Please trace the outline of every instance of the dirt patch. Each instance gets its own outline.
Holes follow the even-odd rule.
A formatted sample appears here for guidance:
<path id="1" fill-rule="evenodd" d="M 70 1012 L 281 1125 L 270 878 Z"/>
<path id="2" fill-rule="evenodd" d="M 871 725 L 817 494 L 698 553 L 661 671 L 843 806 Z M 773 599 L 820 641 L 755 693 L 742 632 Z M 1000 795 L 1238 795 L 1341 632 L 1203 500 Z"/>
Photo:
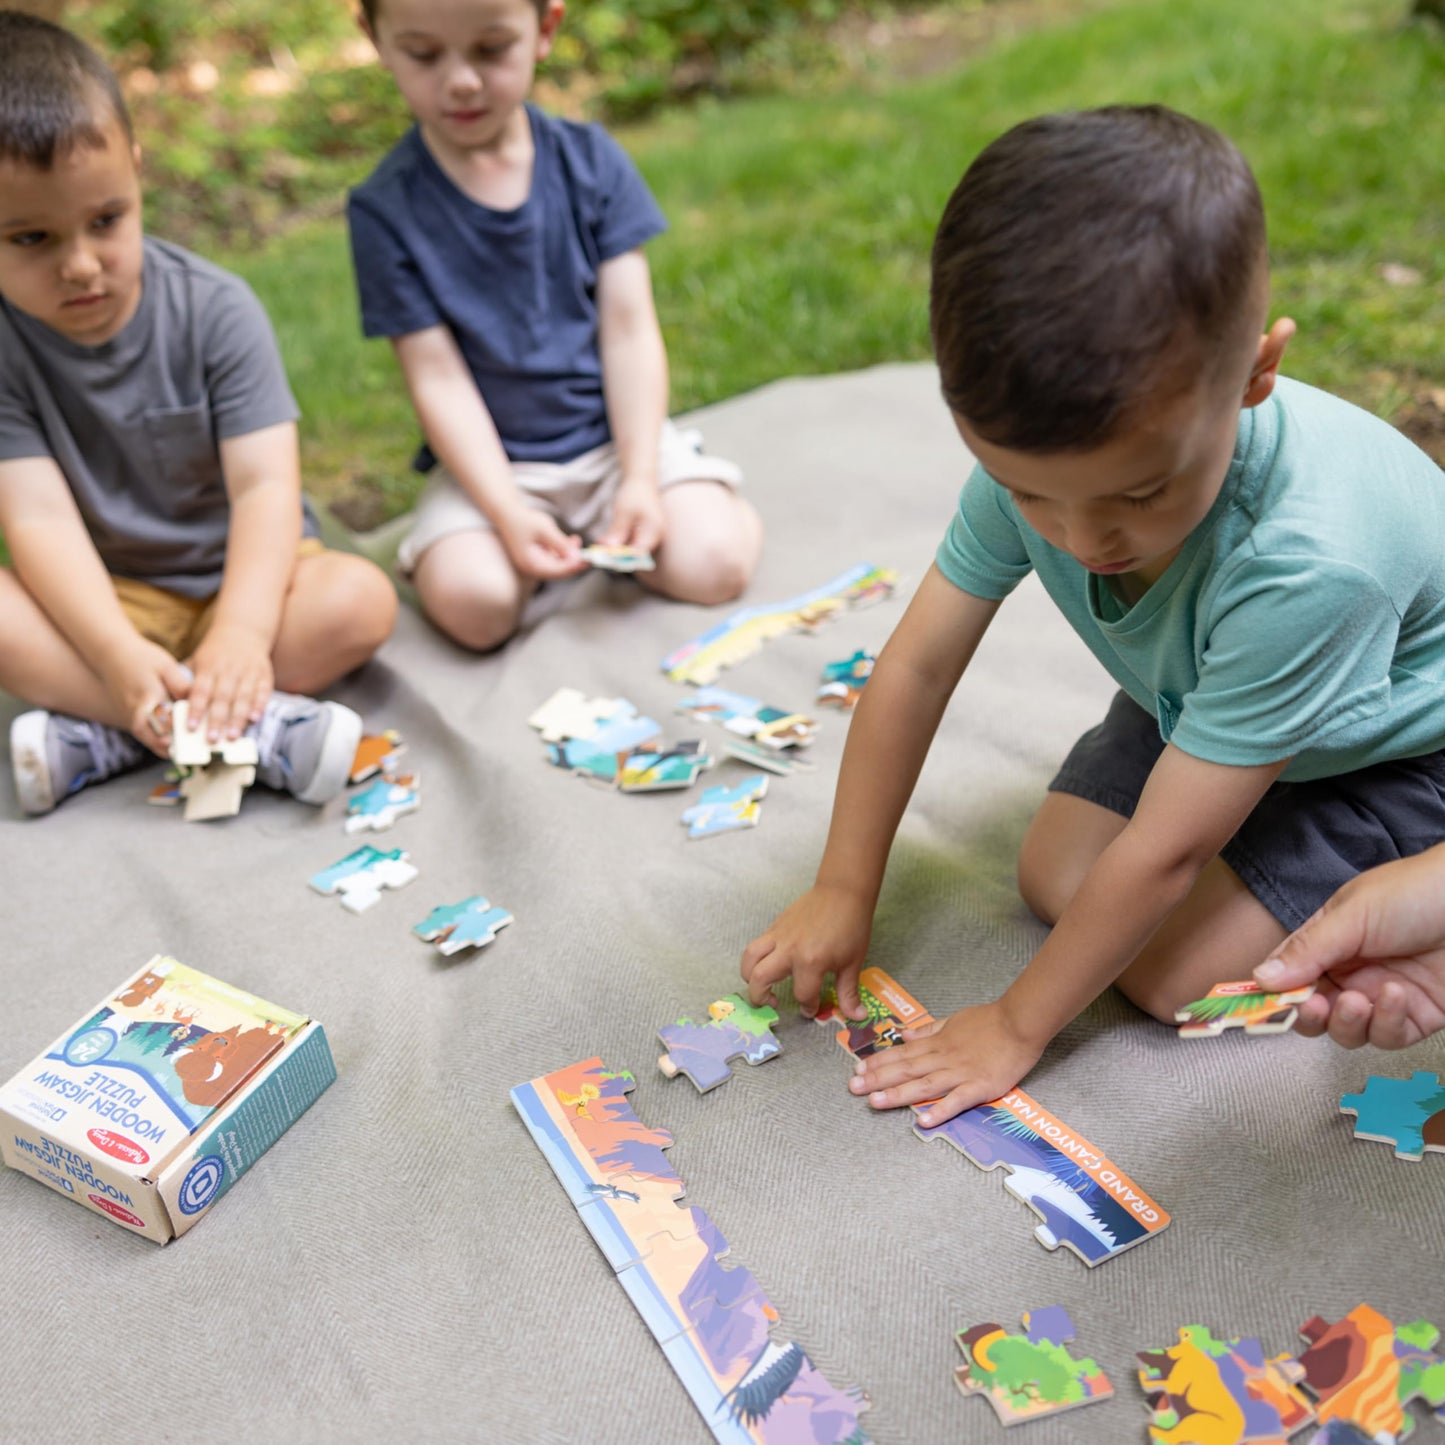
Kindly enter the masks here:
<path id="1" fill-rule="evenodd" d="M 1393 418 L 1394 425 L 1439 464 L 1445 468 L 1445 387 L 1431 387 L 1419 391 Z"/>

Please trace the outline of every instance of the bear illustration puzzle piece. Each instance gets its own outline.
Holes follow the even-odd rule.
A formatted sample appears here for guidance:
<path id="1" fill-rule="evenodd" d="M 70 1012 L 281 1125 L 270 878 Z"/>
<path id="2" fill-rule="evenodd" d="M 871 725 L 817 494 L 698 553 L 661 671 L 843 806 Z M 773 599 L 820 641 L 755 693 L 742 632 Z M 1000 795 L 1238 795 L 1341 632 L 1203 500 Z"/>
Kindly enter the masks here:
<path id="1" fill-rule="evenodd" d="M 658 1059 L 659 1068 L 670 1078 L 684 1072 L 702 1093 L 727 1081 L 731 1076 L 730 1061 L 740 1057 L 754 1065 L 779 1055 L 782 1046 L 770 1031 L 780 1017 L 772 1007 L 754 1008 L 737 993 L 709 1004 L 707 1021 L 699 1022 L 686 1018 L 659 1028 L 659 1036 L 669 1051 Z"/>
<path id="2" fill-rule="evenodd" d="M 957 1333 L 956 1341 L 966 1363 L 955 1368 L 955 1381 L 965 1396 L 981 1395 L 989 1400 L 1004 1427 L 1111 1398 L 1113 1386 L 1093 1359 L 1073 1359 L 1064 1346 L 1075 1337 L 1073 1322 L 1064 1307 L 1056 1306 L 1022 1315 L 1024 1334 L 1010 1334 L 995 1322 L 980 1323 Z"/>
<path id="3" fill-rule="evenodd" d="M 391 828 L 400 818 L 420 809 L 419 773 L 384 775 L 348 798 L 345 831 L 350 834 L 368 830 L 379 831 Z"/>
<path id="4" fill-rule="evenodd" d="M 499 931 L 514 921 L 512 914 L 492 905 L 484 896 L 474 895 L 456 904 L 439 906 L 433 909 L 426 919 L 412 928 L 413 933 L 422 940 L 433 943 L 440 953 L 448 957 L 468 948 L 480 948 L 492 942 Z"/>
<path id="5" fill-rule="evenodd" d="M 1415 1422 L 1407 1407 L 1413 1401 L 1426 1401 L 1436 1412 L 1437 1418 L 1445 1423 L 1445 1362 L 1435 1351 L 1441 1331 L 1424 1320 L 1400 1326 L 1367 1304 L 1361 1304 L 1333 1325 L 1317 1315 L 1302 1326 L 1301 1333 L 1310 1345 L 1299 1357 L 1306 1385 L 1316 1399 L 1318 1418 L 1322 1423 L 1340 1421 L 1357 1427 L 1369 1441 L 1403 1441 L 1412 1434 Z"/>
<path id="6" fill-rule="evenodd" d="M 1298 1018 L 1297 1004 L 1311 997 L 1315 990 L 1313 984 L 1277 994 L 1263 991 L 1252 981 L 1219 983 L 1202 999 L 1186 1005 L 1176 1011 L 1175 1018 L 1182 1026 L 1178 1031 L 1180 1038 L 1214 1038 L 1231 1029 L 1240 1031 L 1247 1035 L 1264 1035 L 1287 1032 Z"/>
<path id="7" fill-rule="evenodd" d="M 1344 1095 L 1340 1101 L 1341 1112 L 1356 1115 L 1355 1137 L 1395 1144 L 1396 1158 L 1419 1161 L 1426 1151 L 1445 1151 L 1445 1088 L 1436 1074 L 1417 1070 L 1409 1080 L 1370 1075 L 1363 1093 Z"/>
<path id="8" fill-rule="evenodd" d="M 1202 1325 L 1180 1326 L 1178 1343 L 1165 1349 L 1138 1352 L 1140 1382 L 1153 1416 L 1149 1437 L 1162 1445 L 1186 1441 L 1223 1445 L 1282 1445 L 1315 1417 L 1314 1408 L 1299 1386 L 1306 1372 L 1289 1354 L 1267 1359 L 1258 1339 L 1219 1339 Z"/>
<path id="9" fill-rule="evenodd" d="M 403 887 L 418 877 L 418 871 L 402 849 L 383 851 L 365 844 L 335 864 L 311 877 L 308 885 L 321 894 L 340 894 L 342 906 L 352 913 L 362 913 L 379 901 L 382 889 Z"/>

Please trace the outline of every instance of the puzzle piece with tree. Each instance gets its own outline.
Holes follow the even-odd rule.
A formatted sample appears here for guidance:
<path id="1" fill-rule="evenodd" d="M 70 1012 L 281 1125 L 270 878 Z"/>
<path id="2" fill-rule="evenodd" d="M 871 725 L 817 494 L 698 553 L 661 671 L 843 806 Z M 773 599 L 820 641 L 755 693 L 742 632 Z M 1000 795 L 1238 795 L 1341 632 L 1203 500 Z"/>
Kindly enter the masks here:
<path id="1" fill-rule="evenodd" d="M 1367 1304 L 1361 1304 L 1333 1325 L 1316 1315 L 1302 1326 L 1301 1333 L 1310 1345 L 1299 1357 L 1306 1386 L 1315 1397 L 1320 1422 L 1345 1421 L 1361 1430 L 1369 1440 L 1403 1441 L 1412 1434 L 1415 1422 L 1407 1407 L 1413 1401 L 1424 1400 L 1445 1423 L 1445 1362 L 1435 1351 L 1441 1331 L 1424 1320 L 1399 1326 Z"/>
<path id="2" fill-rule="evenodd" d="M 383 889 L 404 887 L 418 876 L 418 871 L 402 849 L 384 851 L 365 844 L 332 866 L 312 876 L 308 884 L 319 893 L 340 895 L 342 906 L 352 913 L 364 912 L 379 901 Z"/>
<path id="3" fill-rule="evenodd" d="M 966 1363 L 955 1368 L 955 1381 L 965 1396 L 982 1395 L 989 1400 L 1004 1427 L 1111 1398 L 1113 1387 L 1094 1359 L 1074 1359 L 1064 1346 L 1075 1337 L 1073 1322 L 1064 1307 L 1056 1306 L 1023 1314 L 1024 1334 L 1010 1334 L 995 1322 L 982 1323 L 958 1332 L 955 1339 Z"/>
<path id="4" fill-rule="evenodd" d="M 1298 1018 L 1297 1004 L 1311 997 L 1315 991 L 1314 984 L 1277 994 L 1262 990 L 1252 980 L 1216 984 L 1204 998 L 1183 1006 L 1176 1011 L 1175 1018 L 1180 1024 L 1179 1037 L 1189 1039 L 1218 1037 L 1226 1030 L 1238 1030 L 1247 1035 L 1264 1035 L 1287 1032 Z"/>
<path id="5" fill-rule="evenodd" d="M 1344 1095 L 1340 1101 L 1341 1112 L 1356 1116 L 1354 1131 L 1356 1137 L 1394 1144 L 1397 1158 L 1420 1161 L 1426 1151 L 1445 1151 L 1445 1087 L 1437 1074 L 1417 1070 L 1409 1080 L 1370 1075 L 1362 1093 Z"/>
<path id="6" fill-rule="evenodd" d="M 780 1018 L 772 1007 L 753 1008 L 740 994 L 731 994 L 708 1005 L 708 1019 L 701 1023 L 686 1017 L 659 1029 L 659 1036 L 668 1051 L 658 1060 L 659 1068 L 670 1078 L 684 1072 L 701 1092 L 706 1092 L 731 1078 L 730 1061 L 741 1057 L 754 1066 L 778 1055 L 782 1046 L 770 1031 Z"/>
<path id="7" fill-rule="evenodd" d="M 1153 1414 L 1148 1436 L 1163 1445 L 1282 1445 L 1314 1418 L 1314 1408 L 1299 1386 L 1305 1372 L 1299 1363 L 1287 1354 L 1267 1359 L 1258 1339 L 1218 1339 L 1203 1325 L 1180 1326 L 1178 1343 L 1165 1349 L 1138 1352 L 1139 1380 Z"/>

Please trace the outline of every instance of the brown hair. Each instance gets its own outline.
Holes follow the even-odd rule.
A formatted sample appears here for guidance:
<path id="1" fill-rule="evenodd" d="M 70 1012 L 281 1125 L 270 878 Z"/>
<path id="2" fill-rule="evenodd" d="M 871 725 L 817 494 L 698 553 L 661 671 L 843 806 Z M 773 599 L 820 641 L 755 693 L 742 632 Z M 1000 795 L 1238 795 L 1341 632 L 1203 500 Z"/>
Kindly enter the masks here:
<path id="1" fill-rule="evenodd" d="M 48 171 L 55 159 L 79 145 L 104 148 L 106 122 L 113 117 L 122 127 L 128 144 L 133 142 L 133 130 L 125 102 L 113 73 L 90 47 L 68 31 L 36 17 L 16 11 L 0 10 L 0 158 Z"/>
<path id="2" fill-rule="evenodd" d="M 377 16 L 380 8 L 380 0 L 357 0 L 368 27 L 374 30 Z M 534 7 L 538 14 L 539 20 L 544 19 L 549 5 L 549 0 L 533 0 Z"/>
<path id="3" fill-rule="evenodd" d="M 1033 453 L 1090 447 L 1108 440 L 1132 409 L 1157 396 L 1165 354 L 1180 340 L 1192 354 L 1190 376 L 1212 369 L 1252 317 L 1266 246 L 1263 204 L 1253 175 L 1239 151 L 1216 130 L 1163 106 L 1113 107 L 1033 118 L 995 140 L 972 162 L 945 208 L 932 252 L 931 328 L 945 399 L 987 442 Z"/>

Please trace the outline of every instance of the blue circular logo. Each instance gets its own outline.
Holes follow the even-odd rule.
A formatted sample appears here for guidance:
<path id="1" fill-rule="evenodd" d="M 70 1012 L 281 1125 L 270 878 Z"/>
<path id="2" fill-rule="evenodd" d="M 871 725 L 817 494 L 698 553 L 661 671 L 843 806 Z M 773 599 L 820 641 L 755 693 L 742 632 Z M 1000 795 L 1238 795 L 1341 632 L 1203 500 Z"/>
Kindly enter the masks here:
<path id="1" fill-rule="evenodd" d="M 182 1212 L 188 1215 L 196 1214 L 210 1203 L 220 1188 L 225 1172 L 224 1161 L 218 1156 L 205 1156 L 194 1164 L 187 1174 L 179 1192 L 178 1202 Z"/>
<path id="2" fill-rule="evenodd" d="M 112 1029 L 97 1027 L 85 1030 L 73 1036 L 67 1043 L 63 1051 L 64 1060 L 73 1065 L 89 1065 L 105 1058 L 118 1043 L 118 1036 Z"/>

